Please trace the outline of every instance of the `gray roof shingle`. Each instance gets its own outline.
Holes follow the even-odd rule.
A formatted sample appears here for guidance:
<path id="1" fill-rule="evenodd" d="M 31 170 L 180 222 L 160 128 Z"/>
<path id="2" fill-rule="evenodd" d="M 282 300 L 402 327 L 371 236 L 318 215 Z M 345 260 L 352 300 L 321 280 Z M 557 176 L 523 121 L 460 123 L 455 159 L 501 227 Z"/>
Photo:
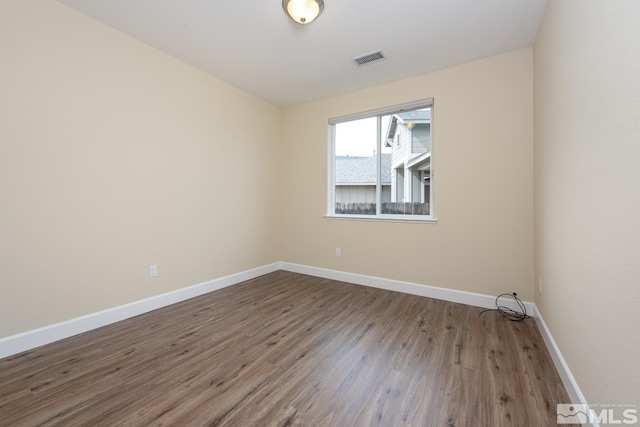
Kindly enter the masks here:
<path id="1" fill-rule="evenodd" d="M 398 113 L 396 115 L 400 117 L 404 121 L 418 120 L 425 121 L 429 121 L 431 118 L 431 110 L 429 109 L 427 110 L 417 110 Z"/>
<path id="2" fill-rule="evenodd" d="M 376 156 L 366 157 L 336 156 L 335 160 L 336 170 L 336 184 L 368 184 L 375 185 L 376 181 Z M 381 157 L 381 184 L 391 184 L 391 154 L 383 153 Z"/>

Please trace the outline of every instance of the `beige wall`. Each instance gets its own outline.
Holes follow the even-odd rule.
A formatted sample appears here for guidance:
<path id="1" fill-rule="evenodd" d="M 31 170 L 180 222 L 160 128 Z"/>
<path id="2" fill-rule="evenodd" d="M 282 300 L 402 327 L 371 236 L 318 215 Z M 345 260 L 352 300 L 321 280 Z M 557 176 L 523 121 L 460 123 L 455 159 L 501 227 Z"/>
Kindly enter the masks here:
<path id="1" fill-rule="evenodd" d="M 283 170 L 287 179 L 283 181 L 284 206 L 283 261 L 493 295 L 516 290 L 525 300 L 533 300 L 533 146 L 532 49 L 518 51 L 287 109 L 284 113 Z M 434 203 L 437 224 L 333 220 L 322 218 L 327 210 L 327 147 L 329 118 L 430 97 L 434 98 L 433 148 L 434 152 Z M 342 248 L 342 257 L 335 257 L 335 247 Z"/>
<path id="2" fill-rule="evenodd" d="M 578 382 L 590 403 L 640 403 L 640 373 L 636 359 L 640 347 L 639 316 L 640 203 L 637 192 L 640 179 L 640 61 L 638 56 L 640 3 L 620 0 L 615 9 L 600 0 L 550 0 L 534 51 L 527 49 L 287 109 L 283 112 L 50 0 L 2 0 L 0 10 L 0 338 L 280 260 L 486 294 L 516 291 L 526 300 L 533 300 L 536 278 L 543 279 L 544 293 L 534 298 Z M 430 97 L 434 97 L 434 204 L 436 225 L 326 219 L 328 118 Z M 534 275 L 534 121 L 535 108 L 535 271 Z M 149 280 L 146 268 L 157 263 L 160 276 Z M 342 257 L 336 259 L 334 248 L 342 247 Z"/>
<path id="3" fill-rule="evenodd" d="M 0 8 L 0 338 L 267 264 L 279 260 L 279 220 L 277 215 L 279 148 L 282 120 L 282 111 L 50 0 L 2 0 Z M 153 279 L 146 277 L 149 265 L 158 264 L 159 276 Z"/>
<path id="4" fill-rule="evenodd" d="M 638 22 L 640 3 L 634 0 L 607 2 L 596 0 L 550 0 L 535 45 L 535 206 L 536 276 L 543 280 L 543 293 L 536 296 L 536 303 L 581 389 L 589 403 L 629 403 L 640 405 L 640 365 L 638 361 L 640 349 L 640 191 L 640 28 Z"/>

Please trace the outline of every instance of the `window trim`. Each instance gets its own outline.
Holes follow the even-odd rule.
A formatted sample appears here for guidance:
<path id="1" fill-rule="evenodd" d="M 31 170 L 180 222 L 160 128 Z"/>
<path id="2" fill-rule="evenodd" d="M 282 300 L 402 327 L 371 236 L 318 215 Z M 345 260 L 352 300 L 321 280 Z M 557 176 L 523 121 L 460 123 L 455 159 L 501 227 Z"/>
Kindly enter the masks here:
<path id="1" fill-rule="evenodd" d="M 328 119 L 328 172 L 327 211 L 323 218 L 334 220 L 365 220 L 377 222 L 432 223 L 437 223 L 433 207 L 434 203 L 433 185 L 435 170 L 433 159 L 434 143 L 434 98 L 427 98 L 410 102 L 336 117 Z M 381 183 L 380 184 L 381 164 L 380 147 L 375 151 L 379 154 L 376 157 L 377 168 L 376 197 L 376 215 L 335 214 L 335 125 L 341 123 L 374 117 L 378 117 L 377 124 L 378 139 L 377 144 L 381 145 L 382 133 L 379 116 L 389 115 L 427 107 L 431 108 L 431 127 L 430 172 L 431 178 L 429 215 L 404 215 L 384 214 L 380 213 Z"/>

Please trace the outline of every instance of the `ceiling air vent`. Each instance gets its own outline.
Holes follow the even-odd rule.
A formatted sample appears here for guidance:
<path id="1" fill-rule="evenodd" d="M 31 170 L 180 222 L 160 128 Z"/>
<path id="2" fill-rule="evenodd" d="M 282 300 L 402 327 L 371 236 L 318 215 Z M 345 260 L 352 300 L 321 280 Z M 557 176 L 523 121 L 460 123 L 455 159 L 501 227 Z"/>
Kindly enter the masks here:
<path id="1" fill-rule="evenodd" d="M 377 62 L 384 60 L 386 58 L 381 50 L 375 52 L 369 53 L 352 59 L 355 65 L 359 67 Z"/>

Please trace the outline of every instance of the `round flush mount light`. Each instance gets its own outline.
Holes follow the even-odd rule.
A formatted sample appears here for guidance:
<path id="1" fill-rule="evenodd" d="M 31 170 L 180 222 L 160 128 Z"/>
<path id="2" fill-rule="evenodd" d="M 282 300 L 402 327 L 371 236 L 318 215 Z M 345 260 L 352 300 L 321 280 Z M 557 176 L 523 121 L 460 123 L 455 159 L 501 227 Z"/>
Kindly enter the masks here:
<path id="1" fill-rule="evenodd" d="M 324 8 L 324 0 L 283 0 L 282 3 L 283 8 L 288 15 L 296 22 L 300 24 L 308 24 L 315 20 L 322 12 Z"/>

